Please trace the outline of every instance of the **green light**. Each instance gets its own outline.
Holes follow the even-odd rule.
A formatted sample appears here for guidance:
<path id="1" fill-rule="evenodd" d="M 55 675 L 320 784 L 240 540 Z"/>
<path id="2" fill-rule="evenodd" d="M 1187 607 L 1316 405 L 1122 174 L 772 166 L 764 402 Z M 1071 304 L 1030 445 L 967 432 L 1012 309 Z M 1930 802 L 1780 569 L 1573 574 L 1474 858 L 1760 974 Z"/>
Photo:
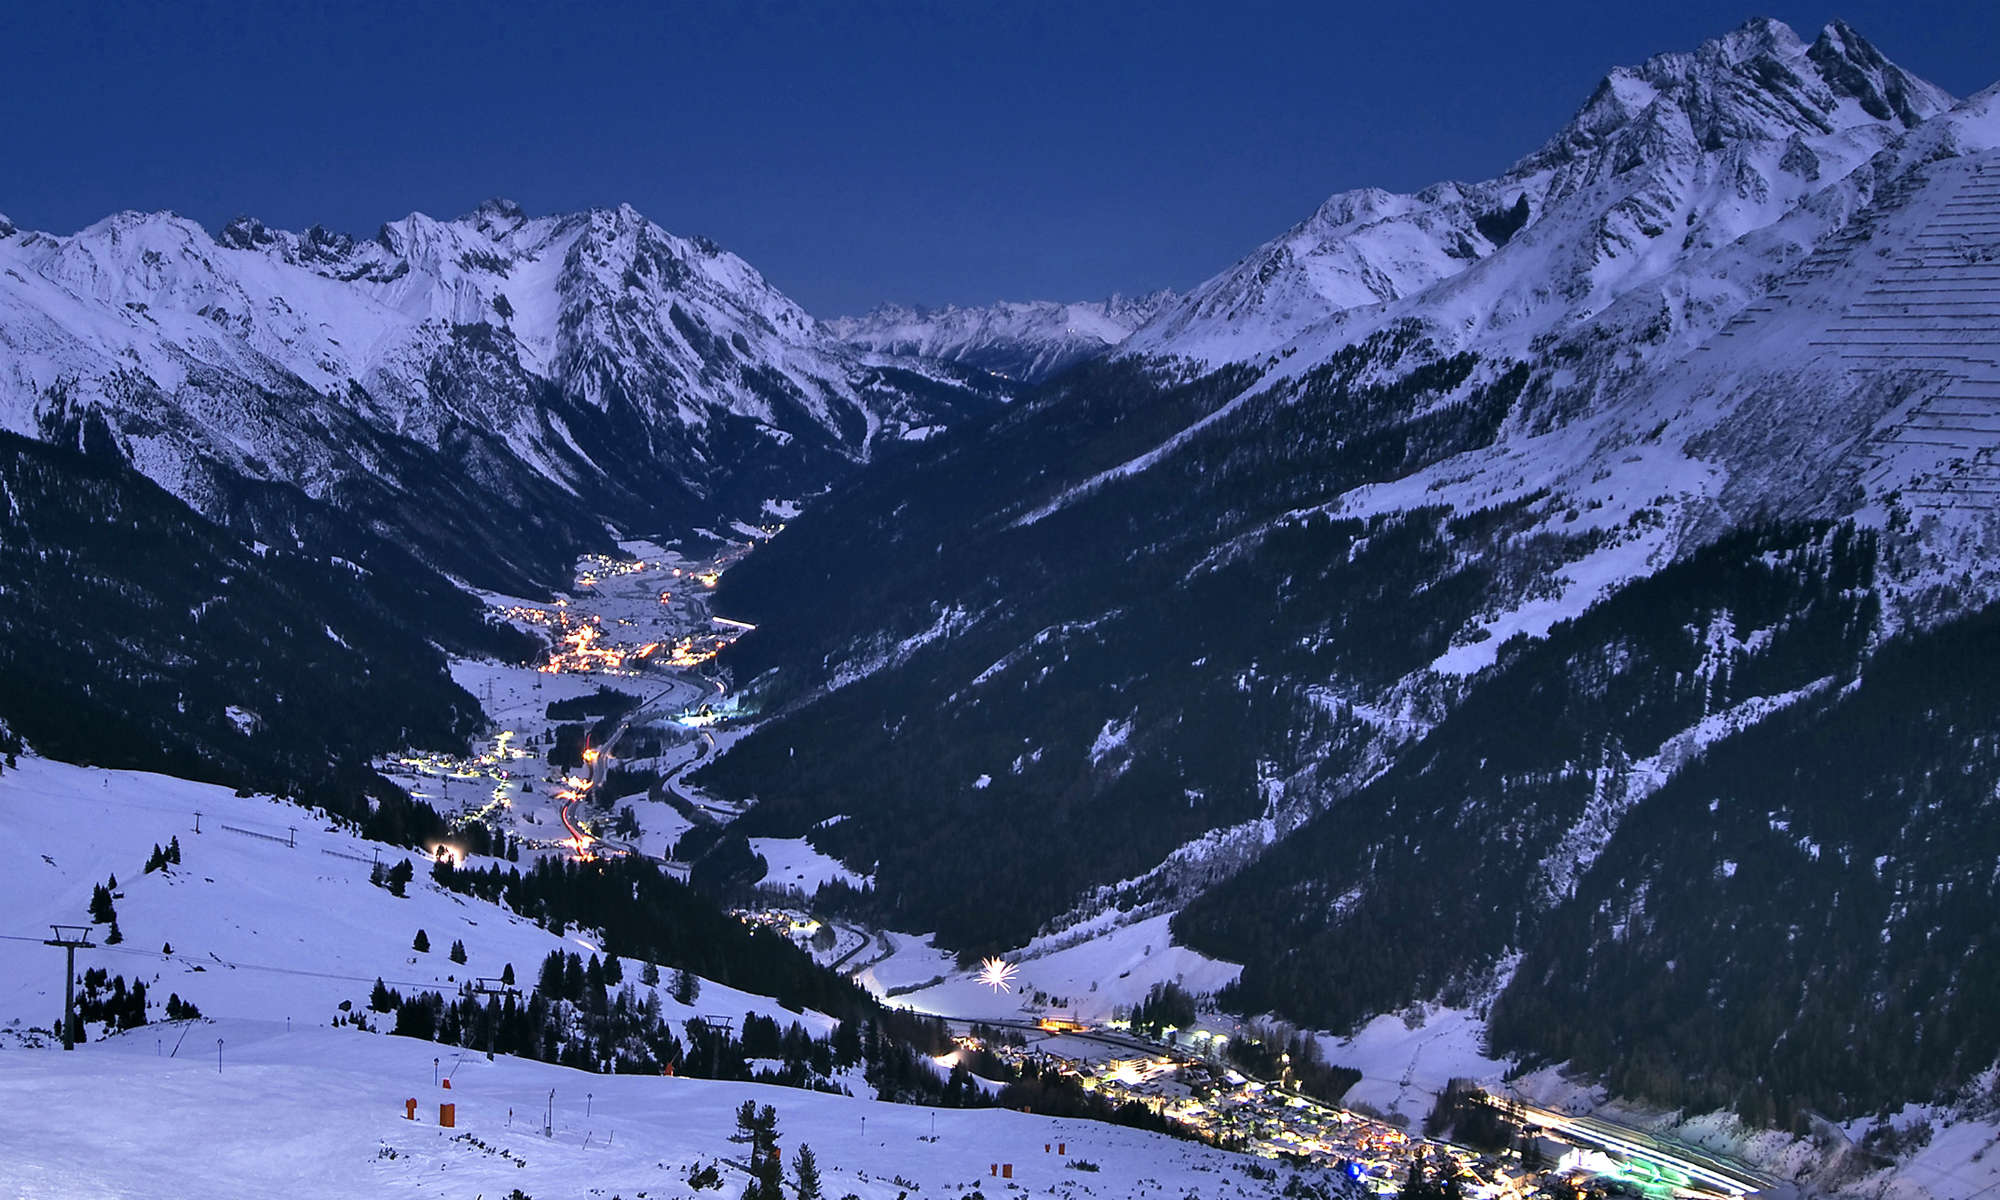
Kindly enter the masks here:
<path id="1" fill-rule="evenodd" d="M 1689 1178 L 1683 1173 L 1671 1168 L 1665 1168 L 1646 1159 L 1634 1159 L 1620 1165 L 1617 1174 L 1618 1178 L 1634 1186 L 1644 1195 L 1656 1199 L 1671 1196 L 1677 1187 L 1685 1185 Z"/>

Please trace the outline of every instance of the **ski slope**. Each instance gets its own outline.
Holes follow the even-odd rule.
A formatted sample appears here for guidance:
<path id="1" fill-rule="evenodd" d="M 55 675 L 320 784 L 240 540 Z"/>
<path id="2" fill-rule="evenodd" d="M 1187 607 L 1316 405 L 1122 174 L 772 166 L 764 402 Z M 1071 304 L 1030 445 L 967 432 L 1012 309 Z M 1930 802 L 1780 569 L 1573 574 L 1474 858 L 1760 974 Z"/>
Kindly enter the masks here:
<path id="1" fill-rule="evenodd" d="M 747 1147 L 729 1142 L 734 1111 L 745 1099 L 775 1107 L 787 1167 L 803 1143 L 814 1148 L 826 1196 L 874 1200 L 945 1195 L 974 1184 L 990 1196 L 1020 1190 L 1081 1200 L 1168 1195 L 1196 1200 L 1279 1196 L 1292 1171 L 1257 1180 L 1248 1170 L 1269 1171 L 1257 1160 L 1119 1127 L 997 1110 L 934 1110 L 750 1084 L 675 1078 L 591 1075 L 556 1066 L 348 1030 L 294 1028 L 270 1021 L 233 1020 L 197 1025 L 178 1057 L 163 1057 L 149 1028 L 89 1045 L 70 1055 L 48 1050 L 0 1053 L 0 1106 L 10 1113 L 0 1161 L 0 1195 L 35 1200 L 75 1197 L 286 1196 L 304 1200 L 364 1196 L 504 1197 L 517 1188 L 531 1197 L 740 1195 Z M 686 1178 L 697 1166 L 723 1160 L 720 1192 L 693 1192 Z M 438 1128 L 438 1103 L 455 1104 L 455 1129 Z M 996 1163 L 1012 1164 L 1011 1186 L 988 1173 Z M 432 1085 L 433 1070 L 451 1073 L 451 1090 Z M 404 1120 L 404 1100 L 418 1099 L 418 1121 Z M 1095 1173 L 1070 1166 L 1081 1159 L 1099 1166 Z"/>
<path id="2" fill-rule="evenodd" d="M 298 806 L 159 775 L 91 769 L 26 757 L 0 777 L 0 1104 L 10 1115 L 0 1140 L 0 1196 L 24 1198 L 184 1196 L 460 1196 L 687 1195 L 686 1175 L 701 1164 L 745 1156 L 728 1138 L 742 1100 L 776 1106 L 788 1159 L 802 1141 L 815 1147 L 830 1195 L 884 1200 L 996 1181 L 988 1166 L 1009 1161 L 1017 1185 L 1066 1197 L 1277 1196 L 1289 1173 L 1264 1181 L 1246 1173 L 1255 1160 L 1124 1128 L 995 1110 L 932 1110 L 753 1084 L 645 1076 L 609 1076 L 332 1025 L 343 1001 L 362 1011 L 377 976 L 394 988 L 454 991 L 461 981 L 512 966 L 525 987 L 550 950 L 597 951 L 588 935 L 556 936 L 495 906 L 434 887 L 420 858 L 406 899 L 368 883 L 372 864 L 408 853 L 360 840 Z M 87 924 L 91 888 L 116 874 L 121 945 L 103 946 L 104 924 L 76 964 L 146 981 L 155 1016 L 171 992 L 200 1006 L 204 1020 L 156 1023 L 109 1036 L 97 1025 L 74 1054 L 50 1045 L 62 1006 L 62 952 L 42 944 L 50 923 Z M 831 1018 L 787 1011 L 771 1000 L 705 981 L 694 1008 L 658 993 L 667 1019 L 752 1012 L 826 1033 Z M 141 871 L 153 847 L 178 836 L 183 863 L 165 871 Z M 745 1176 L 723 1161 L 724 1193 L 740 1193 Z M 455 1129 L 438 1128 L 438 1103 L 457 1104 Z M 452 940 L 464 940 L 470 961 L 461 967 L 446 957 Z M 410 949 L 416 929 L 426 930 L 431 952 Z M 404 1100 L 415 1098 L 420 1121 L 404 1120 Z M 1100 1165 L 1096 1173 L 1068 1166 L 1079 1157 Z M 1066 1143 L 1066 1159 L 1042 1147 Z"/>
<path id="3" fill-rule="evenodd" d="M 60 952 L 41 944 L 51 923 L 86 924 L 92 887 L 116 875 L 121 946 L 101 946 L 108 926 L 93 931 L 100 949 L 78 952 L 78 971 L 101 965 L 109 974 L 144 979 L 156 1005 L 175 992 L 209 1016 L 290 1022 L 297 1028 L 331 1023 L 344 1000 L 361 1010 L 377 977 L 394 989 L 452 992 L 467 979 L 498 976 L 511 963 L 522 988 L 531 986 L 541 962 L 553 949 L 587 956 L 601 949 L 588 935 L 558 936 L 496 905 L 445 891 L 431 883 L 423 857 L 357 838 L 305 809 L 263 797 L 237 797 L 224 788 L 138 772 L 105 771 L 27 758 L 0 777 L 0 985 L 0 1027 L 58 1029 L 63 984 Z M 818 1034 L 832 1029 L 831 1018 L 787 1011 L 772 1000 L 709 982 L 692 1009 L 659 989 L 664 1015 L 676 1024 L 693 1015 L 760 1013 L 786 1025 L 800 1019 Z M 368 882 L 376 858 L 387 865 L 408 857 L 417 870 L 404 899 Z M 179 837 L 183 863 L 164 872 L 141 873 L 152 847 Z M 461 966 L 447 957 L 453 940 L 463 940 L 469 960 Z M 411 949 L 420 928 L 433 948 L 426 954 Z M 627 962 L 626 981 L 636 983 L 639 963 Z"/>

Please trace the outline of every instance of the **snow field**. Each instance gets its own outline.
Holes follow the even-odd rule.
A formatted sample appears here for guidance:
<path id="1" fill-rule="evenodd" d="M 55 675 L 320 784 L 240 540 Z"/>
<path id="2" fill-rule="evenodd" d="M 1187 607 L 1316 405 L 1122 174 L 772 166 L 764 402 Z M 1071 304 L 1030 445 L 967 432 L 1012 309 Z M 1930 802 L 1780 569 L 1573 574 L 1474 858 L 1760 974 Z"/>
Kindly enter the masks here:
<path id="1" fill-rule="evenodd" d="M 87 924 L 91 888 L 116 874 L 121 946 L 100 947 L 109 926 L 94 928 L 98 949 L 78 952 L 78 971 L 100 966 L 113 975 L 144 979 L 155 1006 L 176 992 L 209 1016 L 291 1021 L 295 1028 L 331 1023 L 344 1000 L 363 1010 L 376 977 L 398 990 L 455 992 L 460 983 L 514 966 L 518 987 L 531 988 L 543 958 L 558 949 L 587 957 L 600 949 L 587 933 L 558 937 L 498 906 L 445 891 L 430 882 L 426 859 L 341 832 L 307 810 L 261 797 L 239 798 L 226 789 L 143 773 L 101 771 L 28 758 L 0 777 L 0 907 L 0 1025 L 58 1027 L 63 985 L 60 952 L 40 944 L 50 923 Z M 831 1018 L 787 1011 L 770 999 L 705 982 L 696 1007 L 678 1005 L 664 988 L 659 993 L 664 1013 L 674 1023 L 702 1013 L 767 1015 L 784 1026 L 800 1020 L 817 1035 L 833 1028 Z M 417 871 L 404 899 L 368 882 L 377 854 L 385 866 L 409 857 Z M 178 835 L 184 862 L 163 872 L 141 873 L 152 847 Z M 464 941 L 469 961 L 461 966 L 447 957 L 452 941 Z M 418 928 L 425 931 L 432 950 L 421 954 L 410 947 Z M 636 987 L 640 963 L 626 959 L 626 981 Z M 192 832 L 198 809 L 203 833 Z"/>
<path id="2" fill-rule="evenodd" d="M 872 879 L 853 872 L 836 859 L 822 853 L 802 838 L 748 838 L 754 852 L 764 857 L 770 869 L 758 886 L 795 888 L 809 896 L 824 883 L 838 881 L 858 888 L 872 886 Z"/>
<path id="3" fill-rule="evenodd" d="M 734 1111 L 745 1099 L 775 1107 L 787 1167 L 802 1143 L 814 1147 L 827 1194 L 874 1200 L 955 1194 L 961 1185 L 978 1185 L 989 1195 L 1015 1189 L 1087 1200 L 1167 1194 L 1201 1200 L 1278 1195 L 1289 1171 L 1266 1183 L 1243 1172 L 1249 1159 L 1125 1128 L 997 1110 L 931 1110 L 752 1084 L 644 1076 L 596 1076 L 545 1064 L 342 1030 L 294 1029 L 266 1021 L 225 1021 L 197 1027 L 202 1052 L 160 1057 L 145 1029 L 89 1045 L 72 1054 L 48 1050 L 0 1054 L 0 1104 L 10 1115 L 0 1162 L 0 1194 L 27 1199 L 217 1195 L 501 1197 L 517 1188 L 534 1197 L 690 1195 L 685 1178 L 698 1164 L 746 1158 L 744 1146 L 729 1143 Z M 740 1193 L 746 1176 L 724 1161 L 722 1197 Z M 990 1164 L 1012 1163 L 1013 1189 L 988 1174 Z M 437 1127 L 440 1102 L 456 1105 L 454 1130 Z M 452 1076 L 451 1090 L 433 1086 L 433 1059 Z M 1080 1157 L 1101 1167 L 1095 1174 L 1065 1167 Z M 419 1100 L 416 1122 L 403 1119 L 408 1098 Z M 541 1132 L 553 1103 L 553 1137 Z M 1065 1158 L 1042 1150 L 1066 1142 Z M 220 1073 L 213 1044 L 224 1039 Z"/>
<path id="4" fill-rule="evenodd" d="M 0 900 L 9 916 L 1 932 L 0 1035 L 0 1110 L 12 1113 L 0 1138 L 0 1195 L 31 1200 L 70 1196 L 285 1195 L 302 1197 L 476 1195 L 685 1194 L 685 1175 L 698 1164 L 743 1154 L 726 1139 L 743 1098 L 776 1106 L 787 1151 L 805 1141 L 817 1152 L 831 1194 L 878 1200 L 987 1183 L 989 1163 L 1013 1162 L 1018 1186 L 1078 1199 L 1159 1193 L 1212 1197 L 1276 1195 L 1279 1187 L 1244 1175 L 1239 1157 L 1127 1129 L 999 1111 L 937 1111 L 937 1142 L 930 1142 L 932 1111 L 758 1085 L 641 1076 L 608 1076 L 329 1025 L 344 999 L 361 1011 L 376 976 L 400 990 L 442 989 L 512 964 L 525 987 L 549 950 L 595 951 L 588 936 L 556 936 L 493 905 L 444 892 L 428 882 L 424 861 L 403 900 L 367 881 L 377 851 L 390 863 L 404 854 L 357 839 L 293 805 L 163 776 L 89 769 L 28 758 L 0 777 Z M 207 1020 L 155 1024 L 91 1040 L 69 1055 L 24 1035 L 26 1027 L 54 1028 L 62 1004 L 60 951 L 39 944 L 49 922 L 85 924 L 91 888 L 116 873 L 123 944 L 79 952 L 78 967 L 145 979 L 155 1007 L 172 991 L 200 1006 Z M 693 1009 L 659 995 L 668 1017 L 753 1012 L 824 1033 L 832 1020 L 708 982 Z M 184 862 L 166 873 L 141 871 L 153 846 L 179 836 Z M 1057 1141 L 1103 1168 L 1097 1174 L 1067 1169 L 1040 1148 Z M 455 1130 L 436 1127 L 438 1102 L 458 1105 Z M 470 962 L 453 965 L 445 954 L 453 938 L 465 940 Z M 554 1093 L 555 1136 L 540 1133 L 551 1089 Z M 454 1081 L 450 1091 L 432 1085 L 433 1059 Z M 403 1100 L 419 1099 L 419 1123 L 403 1120 Z M 426 930 L 431 952 L 410 949 L 415 929 Z M 725 1166 L 724 1188 L 741 1190 L 742 1177 Z"/>
<path id="5" fill-rule="evenodd" d="M 957 972 L 950 955 L 900 934 L 899 959 L 870 968 L 874 978 L 921 982 L 933 976 L 920 976 L 926 964 L 939 964 L 950 976 L 941 982 L 895 997 L 898 1003 L 947 1016 L 1022 1019 L 1052 1011 L 1097 1023 L 1109 1018 L 1115 1008 L 1135 1005 L 1158 983 L 1175 982 L 1194 994 L 1212 993 L 1238 977 L 1241 967 L 1205 957 L 1171 941 L 1168 913 L 1131 924 L 1112 928 L 1083 942 L 1051 949 L 1049 939 L 1039 939 L 1006 958 L 1020 967 L 1011 993 L 999 993 L 979 982 L 975 972 Z M 1053 1010 L 1033 1006 L 1032 993 L 1038 992 L 1065 1002 Z"/>

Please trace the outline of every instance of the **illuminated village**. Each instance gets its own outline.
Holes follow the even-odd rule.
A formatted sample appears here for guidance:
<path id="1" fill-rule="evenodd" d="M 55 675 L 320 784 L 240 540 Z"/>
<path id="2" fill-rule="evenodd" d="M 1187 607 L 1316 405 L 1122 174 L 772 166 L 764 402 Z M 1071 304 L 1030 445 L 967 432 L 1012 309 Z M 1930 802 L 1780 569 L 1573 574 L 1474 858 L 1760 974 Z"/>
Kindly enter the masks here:
<path id="1" fill-rule="evenodd" d="M 716 654 L 753 626 L 711 615 L 707 601 L 723 567 L 746 549 L 734 546 L 716 559 L 692 563 L 642 544 L 650 553 L 623 560 L 595 554 L 579 561 L 572 593 L 542 604 L 498 599 L 493 608 L 504 620 L 547 639 L 548 651 L 531 669 L 485 664 L 471 684 L 489 713 L 507 724 L 482 736 L 471 754 L 409 753 L 382 761 L 382 770 L 405 779 L 413 797 L 432 804 L 462 831 L 476 825 L 522 849 L 586 858 L 631 852 L 631 847 L 597 829 L 606 814 L 591 804 L 614 759 L 606 748 L 586 745 L 572 768 L 560 769 L 549 761 L 551 744 L 562 721 L 549 715 L 550 703 L 586 696 L 600 688 L 648 698 L 638 723 L 683 740 L 730 712 L 700 673 Z M 441 842 L 432 853 L 454 858 L 462 848 Z"/>

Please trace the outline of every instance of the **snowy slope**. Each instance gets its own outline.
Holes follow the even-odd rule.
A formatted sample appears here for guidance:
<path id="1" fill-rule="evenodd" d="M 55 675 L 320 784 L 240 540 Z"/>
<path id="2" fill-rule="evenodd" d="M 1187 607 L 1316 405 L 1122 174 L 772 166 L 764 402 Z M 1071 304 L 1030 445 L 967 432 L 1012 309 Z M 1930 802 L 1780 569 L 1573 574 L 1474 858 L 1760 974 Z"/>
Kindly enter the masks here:
<path id="1" fill-rule="evenodd" d="M 762 887 L 790 889 L 809 895 L 828 882 L 837 882 L 857 888 L 870 886 L 870 880 L 849 870 L 838 861 L 817 851 L 805 839 L 753 838 L 750 842 L 752 851 L 766 860 L 769 872 L 759 882 Z"/>
<path id="2" fill-rule="evenodd" d="M 0 900 L 11 917 L 0 943 L 0 1096 L 14 1114 L 0 1166 L 0 1194 L 25 1197 L 215 1194 L 361 1195 L 572 1194 L 583 1174 L 607 1193 L 681 1189 L 699 1164 L 743 1156 L 727 1139 L 743 1099 L 776 1106 L 788 1159 L 802 1142 L 816 1149 L 830 1193 L 878 1197 L 980 1182 L 990 1163 L 1011 1162 L 1018 1182 L 1083 1198 L 1145 1195 L 1170 1180 L 1177 1194 L 1276 1196 L 1283 1182 L 1250 1178 L 1238 1157 L 1119 1127 L 991 1110 L 941 1112 L 775 1087 L 647 1076 L 603 1075 L 330 1025 L 344 999 L 361 1008 L 376 977 L 399 989 L 442 989 L 509 964 L 529 976 L 549 950 L 594 950 L 586 937 L 558 937 L 499 908 L 431 887 L 421 868 L 405 899 L 368 884 L 370 860 L 402 854 L 324 827 L 301 808 L 164 777 L 66 766 L 29 757 L 0 777 Z M 69 1056 L 23 1031 L 54 1026 L 62 1001 L 61 952 L 40 944 L 48 922 L 84 923 L 91 887 L 116 873 L 122 944 L 80 951 L 78 966 L 146 980 L 156 1005 L 172 992 L 201 1006 L 206 1021 L 160 1023 L 90 1040 Z M 749 1011 L 824 1032 L 830 1020 L 708 982 L 695 1009 L 658 995 L 668 1018 Z M 141 873 L 152 846 L 178 836 L 184 861 L 163 872 Z M 437 1103 L 457 1105 L 455 1133 L 437 1128 Z M 453 965 L 444 952 L 453 938 L 465 941 L 470 962 Z M 426 929 L 434 950 L 420 955 L 408 946 L 415 929 Z M 403 1120 L 403 1100 L 418 1097 L 419 1122 Z M 1098 1163 L 1096 1174 L 1068 1169 L 1076 1157 Z M 553 1137 L 540 1124 L 553 1090 Z M 741 1189 L 741 1173 L 724 1164 L 726 1186 Z M 453 1088 L 432 1084 L 437 1058 Z M 1054 1141 L 1068 1144 L 1067 1157 L 1042 1151 Z"/>
<path id="3" fill-rule="evenodd" d="M 944 360 L 1034 383 L 1121 344 L 1133 331 L 1179 300 L 1170 290 L 1134 298 L 1115 295 L 1099 302 L 1000 302 L 990 306 L 931 309 L 884 304 L 859 317 L 840 317 L 826 322 L 826 328 L 847 343 L 874 351 Z"/>
<path id="4" fill-rule="evenodd" d="M 363 1009 L 376 977 L 397 990 L 455 992 L 459 984 L 479 976 L 498 977 L 509 963 L 525 987 L 550 951 L 596 953 L 588 937 L 560 937 L 493 904 L 445 891 L 430 882 L 426 860 L 336 829 L 297 806 L 159 775 L 90 769 L 26 757 L 0 777 L 0 891 L 9 920 L 0 947 L 0 1026 L 56 1028 L 62 1004 L 62 968 L 55 952 L 40 944 L 52 923 L 87 924 L 92 888 L 116 876 L 121 946 L 102 946 L 107 926 L 96 927 L 97 950 L 79 952 L 78 971 L 100 965 L 111 974 L 146 979 L 156 1005 L 175 992 L 207 1015 L 326 1026 L 346 1000 Z M 696 1014 L 757 1012 L 787 1024 L 803 1018 L 823 1033 L 831 1019 L 787 1012 L 772 1000 L 706 982 L 696 1007 L 681 1005 L 662 987 L 662 1008 L 676 1024 Z M 374 860 L 390 865 L 405 857 L 418 868 L 405 899 L 368 883 Z M 164 872 L 141 873 L 151 849 L 179 837 L 183 863 Z M 454 939 L 464 941 L 469 961 L 453 964 L 446 953 Z M 433 950 L 420 954 L 410 947 L 418 929 L 425 931 Z"/>
<path id="5" fill-rule="evenodd" d="M 950 955 L 906 935 L 895 935 L 896 956 L 873 964 L 857 978 L 883 995 L 893 991 L 895 1002 L 946 1016 L 1021 1019 L 1051 1012 L 1049 1003 L 1035 1000 L 1037 991 L 1055 1002 L 1054 1011 L 1092 1023 L 1106 1021 L 1140 1003 L 1154 986 L 1171 982 L 1196 995 L 1210 995 L 1234 980 L 1242 969 L 1173 944 L 1168 917 L 1160 916 L 1122 925 L 1102 920 L 1093 926 L 1035 940 L 1006 958 L 1018 967 L 1012 992 L 1000 992 L 980 982 L 975 971 L 959 971 Z"/>
<path id="6" fill-rule="evenodd" d="M 1543 342 L 1565 361 L 1539 406 L 1523 405 L 1493 445 L 1341 498 L 1340 512 L 1384 512 L 1442 500 L 1470 509 L 1548 489 L 1597 528 L 1618 529 L 1643 508 L 1668 514 L 1655 533 L 1609 547 L 1567 572 L 1575 586 L 1489 626 L 1497 637 L 1456 651 L 1441 667 L 1461 673 L 1484 665 L 1508 633 L 1534 633 L 1745 517 L 1857 515 L 1867 522 L 1914 527 L 1933 569 L 1963 571 L 1985 591 L 1992 586 L 1985 555 L 1976 549 L 1995 503 L 2000 430 L 2000 364 L 1991 352 L 2000 324 L 1993 290 L 2000 266 L 2000 89 L 1987 89 L 1899 138 L 1837 181 L 1806 196 L 1790 213 L 1713 254 L 1678 265 L 1605 308 L 1590 321 Z M 1924 586 L 1926 567 L 1890 588 Z M 1470 277 L 1446 286 L 1470 291 Z"/>
<path id="7" fill-rule="evenodd" d="M 742 1193 L 746 1147 L 730 1142 L 736 1108 L 745 1100 L 774 1106 L 787 1168 L 803 1144 L 813 1147 L 827 1195 L 883 1200 L 983 1187 L 987 1195 L 1024 1189 L 1081 1200 L 1168 1195 L 1206 1200 L 1280 1196 L 1293 1172 L 1249 1174 L 1252 1159 L 1120 1127 L 995 1110 L 926 1109 L 749 1084 L 625 1075 L 601 1076 L 505 1057 L 495 1060 L 407 1039 L 331 1030 L 285 1031 L 282 1023 L 231 1020 L 194 1028 L 179 1058 L 159 1057 L 147 1029 L 63 1055 L 58 1051 L 0 1053 L 0 1101 L 10 1109 L 9 1152 L 0 1158 L 0 1192 L 24 1199 L 214 1195 L 504 1197 L 515 1188 L 532 1197 L 703 1195 L 687 1186 L 690 1171 L 721 1159 L 723 1197 Z M 432 1086 L 432 1060 L 441 1049 L 454 1086 L 448 1091 Z M 437 1128 L 440 1101 L 455 1103 L 455 1129 Z M 407 1098 L 419 1099 L 417 1122 L 402 1119 Z M 995 1179 L 988 1168 L 1011 1163 L 1012 1182 Z M 222 1071 L 215 1064 L 216 1039 L 224 1041 Z M 552 1104 L 553 1137 L 542 1134 Z"/>

